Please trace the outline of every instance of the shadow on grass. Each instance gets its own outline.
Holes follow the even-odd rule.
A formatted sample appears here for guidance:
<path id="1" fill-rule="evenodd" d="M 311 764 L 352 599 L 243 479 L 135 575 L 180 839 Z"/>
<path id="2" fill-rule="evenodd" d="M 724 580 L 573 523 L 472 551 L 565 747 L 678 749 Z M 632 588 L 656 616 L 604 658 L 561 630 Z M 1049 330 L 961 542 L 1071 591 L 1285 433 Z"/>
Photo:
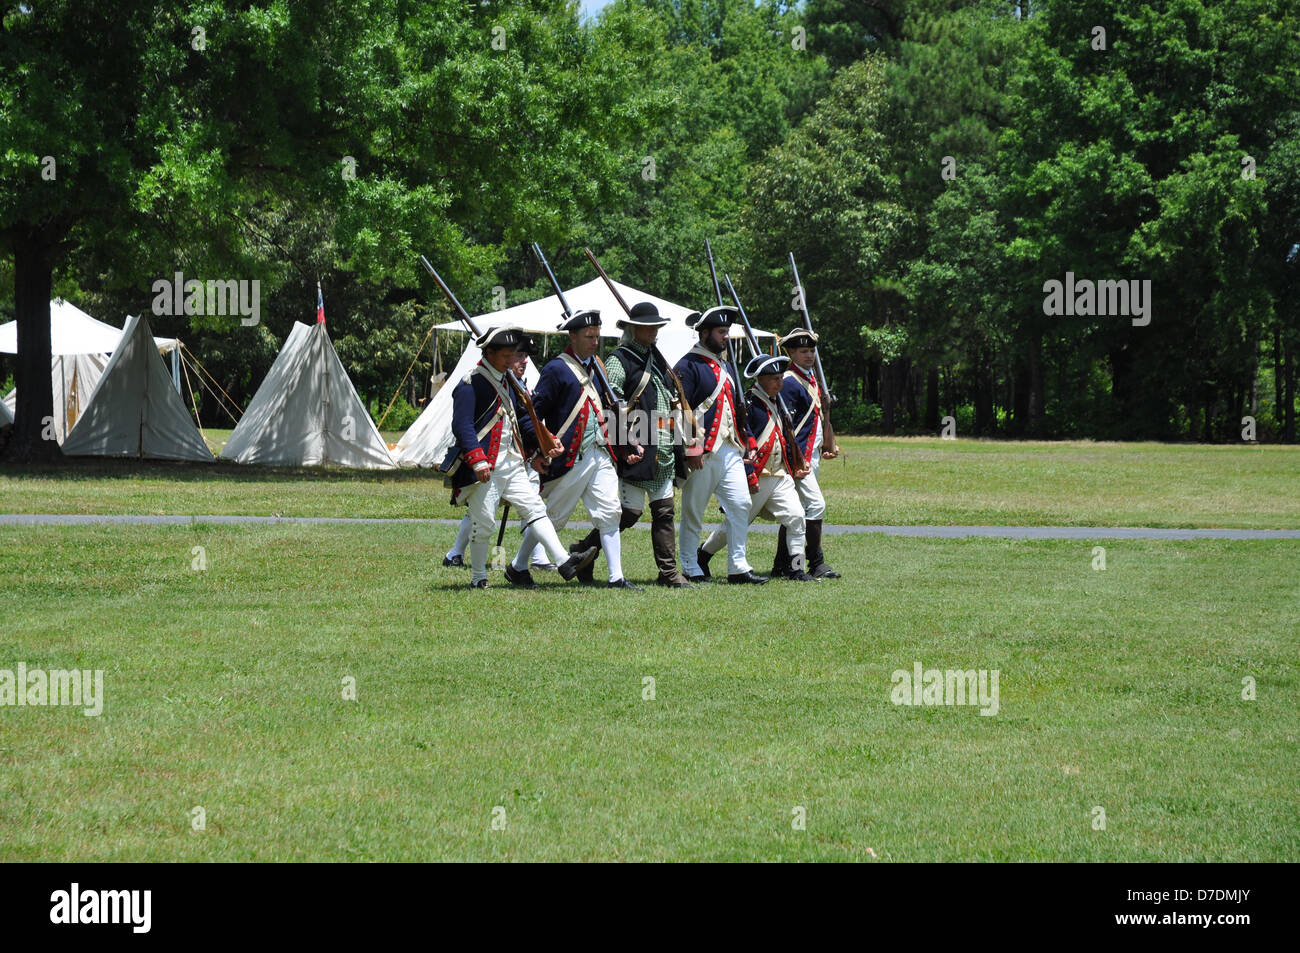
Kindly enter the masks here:
<path id="1" fill-rule="evenodd" d="M 419 484 L 442 485 L 443 474 L 435 469 L 366 470 L 335 467 L 267 467 L 236 464 L 226 462 L 200 463 L 122 458 L 67 457 L 52 463 L 18 464 L 0 460 L 0 478 L 16 480 L 38 479 L 43 480 L 131 479 L 146 478 L 179 483 L 193 483 L 220 480 L 244 483 L 287 483 L 307 480 L 346 483 L 379 484 Z"/>

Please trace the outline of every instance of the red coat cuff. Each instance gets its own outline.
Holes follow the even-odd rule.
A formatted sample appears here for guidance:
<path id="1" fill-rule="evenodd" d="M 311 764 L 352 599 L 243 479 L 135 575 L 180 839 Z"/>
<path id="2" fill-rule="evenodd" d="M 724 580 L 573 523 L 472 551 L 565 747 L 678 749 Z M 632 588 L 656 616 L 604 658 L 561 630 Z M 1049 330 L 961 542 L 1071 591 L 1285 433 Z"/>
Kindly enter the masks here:
<path id="1" fill-rule="evenodd" d="M 747 439 L 747 445 L 749 450 L 757 452 L 758 446 L 756 441 L 752 436 Z"/>
<path id="2" fill-rule="evenodd" d="M 486 455 L 481 448 L 475 447 L 464 454 L 465 462 L 472 467 L 481 462 L 486 462 Z"/>

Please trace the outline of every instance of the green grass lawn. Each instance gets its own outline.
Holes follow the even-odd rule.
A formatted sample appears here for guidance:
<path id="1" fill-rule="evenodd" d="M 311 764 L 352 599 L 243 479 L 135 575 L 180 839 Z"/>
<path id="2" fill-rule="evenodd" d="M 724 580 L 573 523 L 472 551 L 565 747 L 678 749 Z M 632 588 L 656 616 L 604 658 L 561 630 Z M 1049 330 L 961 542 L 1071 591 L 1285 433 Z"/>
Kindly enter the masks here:
<path id="1" fill-rule="evenodd" d="M 69 708 L 0 708 L 0 860 L 643 859 L 1288 861 L 1300 850 L 1300 743 L 1295 656 L 1300 620 L 1300 549 L 1292 542 L 1107 542 L 1107 570 L 1094 571 L 1089 543 L 841 537 L 828 541 L 844 581 L 624 594 L 566 586 L 549 574 L 540 592 L 466 590 L 467 572 L 434 567 L 451 535 L 448 527 L 204 526 L 0 528 L 0 577 L 5 580 L 0 666 L 103 668 L 106 708 L 96 719 Z M 904 707 L 891 704 L 891 672 L 923 666 L 1000 671 L 999 713 L 988 718 L 972 707 Z M 176 487 L 175 510 L 222 510 L 247 497 L 156 476 L 116 497 L 90 479 L 48 483 L 34 509 L 51 509 L 62 484 L 103 508 L 138 509 Z M 330 476 L 339 493 L 314 499 L 279 480 L 252 484 L 310 511 L 337 511 L 350 497 L 407 514 L 418 494 L 403 477 L 379 484 Z M 849 466 L 895 476 L 915 450 L 1021 481 L 1016 464 L 1005 473 L 982 447 L 865 440 Z M 1181 506 L 1111 495 L 1085 515 L 1106 522 L 1184 522 Z M 1187 462 L 1181 480 L 1210 458 L 1263 461 L 1286 456 L 1250 450 L 1150 448 L 1133 453 Z M 1223 473 L 1237 493 L 1281 479 L 1258 462 Z M 630 577 L 650 578 L 649 539 L 642 529 L 626 536 Z M 1229 523 L 1224 496 L 1206 493 L 1194 519 Z M 769 566 L 775 539 L 757 535 L 750 544 L 756 567 Z M 1266 507 L 1268 525 L 1295 521 L 1281 498 Z M 1062 511 L 1036 487 L 1033 521 Z M 1075 446 L 1068 471 L 1081 479 L 1088 448 Z M 1065 468 L 1026 448 L 1027 466 Z M 192 831 L 188 811 L 205 808 L 206 831 Z M 5 482 L 6 509 L 20 499 L 12 472 Z M 1258 699 L 1242 701 L 1242 678 L 1256 679 Z M 193 571 L 192 547 L 205 547 L 207 570 Z M 915 512 L 900 489 L 892 518 Z M 791 829 L 794 808 L 806 809 L 806 831 Z M 357 701 L 340 697 L 347 676 L 356 679 Z M 505 830 L 491 830 L 494 807 L 504 807 Z M 1105 808 L 1106 830 L 1093 830 L 1094 807 Z M 655 699 L 642 698 L 645 677 L 655 678 Z"/>
<path id="2" fill-rule="evenodd" d="M 916 438 L 844 438 L 848 458 L 824 462 L 820 477 L 830 500 L 830 521 L 844 523 L 1074 525 L 1138 525 L 1167 527 L 1300 528 L 1300 447 L 1272 445 L 1213 446 L 1207 445 L 1010 442 Z M 272 469 L 224 464 L 204 465 L 78 460 L 40 468 L 0 467 L 0 512 L 222 514 L 428 518 L 455 516 L 439 474 L 429 471 L 370 472 L 329 469 Z M 208 436 L 223 440 L 223 432 L 208 431 Z"/>

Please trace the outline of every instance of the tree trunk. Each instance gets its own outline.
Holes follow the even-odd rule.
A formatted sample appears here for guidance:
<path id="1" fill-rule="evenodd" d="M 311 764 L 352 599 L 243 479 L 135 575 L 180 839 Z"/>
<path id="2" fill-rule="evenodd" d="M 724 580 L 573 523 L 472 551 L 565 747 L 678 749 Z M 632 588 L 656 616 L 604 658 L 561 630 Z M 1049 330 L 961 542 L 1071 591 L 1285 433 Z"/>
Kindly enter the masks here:
<path id="1" fill-rule="evenodd" d="M 1040 435 L 1043 429 L 1045 402 L 1045 396 L 1042 354 L 1042 333 L 1035 333 L 1030 337 L 1027 358 L 1029 376 L 1026 429 L 1030 435 Z"/>
<path id="2" fill-rule="evenodd" d="M 928 370 L 926 380 L 926 415 L 924 427 L 927 432 L 938 432 L 940 425 L 939 394 L 939 369 L 932 365 Z"/>
<path id="3" fill-rule="evenodd" d="M 1296 358 L 1294 349 L 1288 345 L 1284 351 L 1285 385 L 1283 397 L 1285 418 L 1285 441 L 1292 444 L 1296 442 L 1295 402 L 1297 377 Z"/>
<path id="4" fill-rule="evenodd" d="M 14 242 L 14 285 L 18 351 L 15 369 L 16 400 L 14 433 L 5 453 L 10 461 L 31 462 L 53 460 L 61 455 L 53 435 L 53 404 L 51 382 L 50 298 L 52 287 L 52 255 L 49 246 L 39 241 L 25 242 L 19 239 Z"/>
<path id="5" fill-rule="evenodd" d="M 993 392 L 992 371 L 986 354 L 982 350 L 978 355 L 975 370 L 975 415 L 974 428 L 977 435 L 987 436 L 993 433 L 995 422 L 993 411 Z"/>
<path id="6" fill-rule="evenodd" d="M 880 372 L 880 401 L 882 409 L 882 433 L 892 435 L 895 431 L 895 381 L 897 376 L 894 362 L 882 362 Z"/>
<path id="7" fill-rule="evenodd" d="M 1284 383 L 1283 352 L 1279 322 L 1274 328 L 1273 343 L 1275 406 L 1275 417 L 1279 424 L 1283 421 L 1283 399 Z"/>

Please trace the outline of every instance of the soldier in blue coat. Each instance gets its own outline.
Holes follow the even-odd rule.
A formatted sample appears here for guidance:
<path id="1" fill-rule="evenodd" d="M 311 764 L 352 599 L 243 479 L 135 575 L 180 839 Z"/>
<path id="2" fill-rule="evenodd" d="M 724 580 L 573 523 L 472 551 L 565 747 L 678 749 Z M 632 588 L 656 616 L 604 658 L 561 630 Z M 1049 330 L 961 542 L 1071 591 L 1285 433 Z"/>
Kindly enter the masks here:
<path id="1" fill-rule="evenodd" d="M 823 434 L 821 392 L 815 369 L 817 334 L 802 328 L 796 328 L 778 341 L 791 357 L 790 367 L 785 373 L 781 393 L 791 413 L 802 451 L 810 467 L 810 473 L 794 482 L 805 510 L 807 572 L 815 578 L 839 578 L 840 574 L 826 562 L 822 547 L 823 526 L 826 504 L 819 482 L 820 463 L 823 458 L 830 459 L 837 455 L 835 451 L 823 449 Z M 774 575 L 788 575 L 791 571 L 786 532 L 784 528 L 780 532 Z"/>
<path id="2" fill-rule="evenodd" d="M 678 545 L 682 570 L 693 584 L 707 580 L 699 564 L 699 549 L 705 511 L 710 497 L 716 495 L 724 511 L 727 529 L 728 583 L 761 584 L 768 580 L 755 574 L 746 557 L 750 501 L 745 465 L 756 462 L 756 443 L 739 408 L 743 391 L 737 371 L 726 353 L 731 325 L 739 315 L 735 308 L 719 306 L 686 320 L 699 334 L 699 342 L 682 357 L 674 368 L 696 418 L 703 454 L 687 458 L 688 475 L 682 490 L 682 511 Z"/>
<path id="3" fill-rule="evenodd" d="M 612 407 L 600 381 L 604 372 L 596 353 L 600 342 L 600 312 L 588 309 L 567 316 L 558 330 L 569 332 L 570 344 L 543 368 L 534 395 L 534 405 L 541 420 L 560 442 L 563 448 L 542 473 L 542 494 L 551 522 L 562 529 L 580 501 L 584 505 L 599 536 L 600 546 L 605 555 L 609 574 L 608 587 L 629 590 L 639 589 L 625 579 L 621 561 L 621 541 L 619 532 L 621 509 L 618 472 L 612 455 L 610 428 L 618 408 Z M 513 565 L 507 569 L 507 577 L 528 584 L 527 553 L 522 548 Z M 636 464 L 641 458 L 641 447 L 636 446 L 627 461 Z"/>
<path id="4" fill-rule="evenodd" d="M 457 384 L 453 394 L 452 429 L 454 444 L 443 467 L 451 476 L 454 504 L 467 506 L 473 523 L 470 546 L 472 588 L 487 588 L 486 562 L 495 525 L 496 506 L 503 499 L 517 508 L 526 526 L 521 552 L 525 560 L 539 541 L 559 567 L 560 575 L 568 581 L 597 555 L 594 548 L 571 556 L 560 542 L 536 487 L 528 478 L 525 466 L 537 447 L 536 433 L 521 401 L 505 379 L 522 335 L 518 328 L 492 328 L 477 341 L 484 358 Z"/>

